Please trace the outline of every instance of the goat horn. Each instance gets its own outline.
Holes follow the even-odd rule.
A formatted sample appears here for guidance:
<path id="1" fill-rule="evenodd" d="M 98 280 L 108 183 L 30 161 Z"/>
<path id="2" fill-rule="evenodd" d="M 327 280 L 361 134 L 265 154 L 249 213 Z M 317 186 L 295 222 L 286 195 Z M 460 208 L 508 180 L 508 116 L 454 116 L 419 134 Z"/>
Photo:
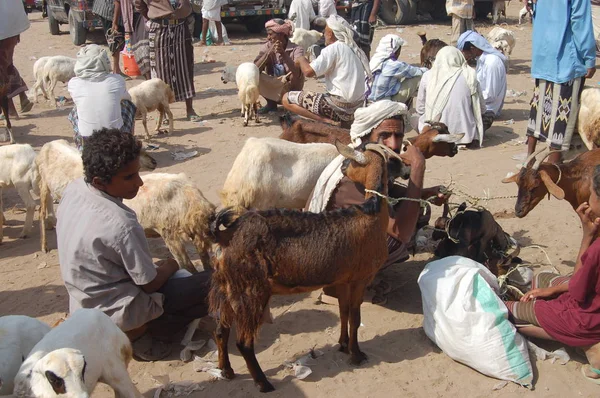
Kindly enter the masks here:
<path id="1" fill-rule="evenodd" d="M 384 159 L 387 162 L 389 158 L 389 153 L 385 150 L 388 148 L 383 145 L 370 143 L 372 144 L 368 144 L 365 146 L 365 150 L 370 150 L 379 153 Z"/>
<path id="2" fill-rule="evenodd" d="M 536 156 L 537 156 L 545 150 L 549 148 L 550 147 L 543 147 L 539 148 L 527 157 L 522 165 L 522 167 L 527 167 L 527 166 L 531 160 L 536 158 Z"/>
<path id="3" fill-rule="evenodd" d="M 335 145 L 339 153 L 346 158 L 351 159 L 362 165 L 366 165 L 367 161 L 363 153 L 352 148 L 342 143 L 337 139 L 335 141 Z"/>
<path id="4" fill-rule="evenodd" d="M 554 153 L 561 152 L 560 150 L 556 150 L 552 151 L 548 146 L 548 152 L 542 157 L 538 158 L 537 157 L 532 169 L 537 170 L 538 170 L 539 167 L 544 160 L 549 156 Z"/>

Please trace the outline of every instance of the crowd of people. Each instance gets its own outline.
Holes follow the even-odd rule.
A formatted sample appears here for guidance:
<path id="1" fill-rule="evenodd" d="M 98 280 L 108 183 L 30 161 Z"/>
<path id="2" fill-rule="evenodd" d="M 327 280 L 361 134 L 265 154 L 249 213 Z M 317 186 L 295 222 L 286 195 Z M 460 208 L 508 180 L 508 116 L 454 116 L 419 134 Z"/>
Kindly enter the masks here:
<path id="1" fill-rule="evenodd" d="M 111 58 L 102 47 L 90 44 L 78 51 L 75 76 L 67 85 L 75 104 L 70 116 L 86 176 L 68 185 L 59 206 L 57 232 L 61 274 L 68 291 L 70 308 L 101 308 L 134 342 L 134 354 L 141 360 L 157 360 L 169 355 L 169 346 L 162 343 L 192 320 L 208 314 L 205 302 L 211 274 L 210 269 L 195 275 L 182 275 L 173 259 L 154 265 L 146 239 L 135 214 L 121 200 L 134 198 L 143 183 L 139 175 L 140 142 L 132 135 L 136 110 L 128 95 L 118 60 L 127 38 L 133 45 L 136 60 L 145 77 L 161 78 L 173 89 L 176 101 L 185 102 L 187 120 L 199 120 L 194 108 L 193 51 L 190 27 L 191 9 L 190 0 L 96 0 L 94 10 L 102 19 Z M 334 0 L 319 0 L 316 14 L 311 0 L 293 0 L 288 20 L 272 19 L 265 24 L 267 39 L 254 61 L 262 72 L 260 90 L 267 103 L 260 113 L 277 111 L 278 105 L 299 116 L 347 128 L 354 148 L 366 143 L 379 143 L 398 153 L 409 126 L 420 132 L 434 122 L 444 122 L 450 131 L 465 133 L 459 145 L 483 145 L 485 132 L 501 114 L 507 90 L 508 58 L 473 29 L 473 0 L 448 0 L 445 7 L 452 18 L 451 42 L 438 50 L 430 68 L 413 66 L 400 60 L 404 40 L 396 34 L 384 35 L 371 55 L 371 48 L 380 0 L 353 1 L 349 23 L 336 13 Z M 578 111 L 578 98 L 586 79 L 594 76 L 598 38 L 596 1 L 593 20 L 590 0 L 540 1 L 534 5 L 531 76 L 536 79 L 527 131 L 530 154 L 538 141 L 549 141 L 552 149 L 568 150 Z M 594 241 L 600 221 L 600 169 L 596 169 L 590 201 L 579 208 L 584 235 L 575 271 L 569 278 L 541 273 L 521 302 L 506 303 L 512 318 L 524 334 L 561 341 L 570 346 L 584 347 L 591 363 L 584 376 L 594 382 L 600 379 L 600 243 Z M 0 1 L 0 93 L 10 98 L 21 97 L 21 113 L 31 110 L 32 104 L 24 94 L 27 88 L 13 63 L 14 48 L 29 24 L 19 0 Z M 319 212 L 365 203 L 365 188 L 343 176 L 341 155 L 322 172 L 306 205 L 306 211 Z M 405 261 L 421 214 L 418 201 L 402 201 L 391 210 L 388 226 L 388 260 L 383 268 Z M 410 145 L 401 158 L 411 167 L 409 184 L 389 194 L 394 197 L 431 200 L 438 206 L 448 199 L 439 187 L 424 188 L 425 159 L 416 147 Z M 310 62 L 303 50 L 289 41 L 294 28 L 324 27 L 324 42 L 318 56 Z M 218 45 L 222 40 L 220 13 L 221 1 L 205 1 L 202 10 L 204 40 L 210 22 L 216 22 Z M 305 78 L 324 77 L 325 93 L 304 89 Z M 387 288 L 384 281 L 373 302 L 382 304 Z M 283 83 L 278 92 L 269 77 Z M 548 160 L 560 162 L 559 151 Z M 325 288 L 325 295 L 335 296 L 335 291 Z"/>

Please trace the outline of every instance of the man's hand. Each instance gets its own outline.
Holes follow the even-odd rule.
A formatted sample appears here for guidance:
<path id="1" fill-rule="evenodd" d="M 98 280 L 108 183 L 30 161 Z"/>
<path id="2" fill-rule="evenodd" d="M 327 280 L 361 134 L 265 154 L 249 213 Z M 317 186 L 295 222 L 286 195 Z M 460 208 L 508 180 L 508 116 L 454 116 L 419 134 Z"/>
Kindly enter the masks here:
<path id="1" fill-rule="evenodd" d="M 585 76 L 586 79 L 590 79 L 595 75 L 596 69 L 597 68 L 588 68 L 587 70 L 587 74 Z"/>
<path id="2" fill-rule="evenodd" d="M 114 34 L 119 32 L 118 25 L 118 23 L 114 21 L 113 21 L 111 29 L 113 33 Z"/>
<path id="3" fill-rule="evenodd" d="M 377 16 L 376 14 L 372 14 L 369 16 L 368 23 L 372 26 L 374 26 L 377 22 Z"/>
<path id="4" fill-rule="evenodd" d="M 399 155 L 402 159 L 405 164 L 411 166 L 411 168 L 423 168 L 424 170 L 425 164 L 425 159 L 423 155 L 419 149 L 413 145 L 409 145 L 405 153 Z"/>
<path id="5" fill-rule="evenodd" d="M 551 287 L 547 288 L 540 288 L 534 289 L 526 293 L 520 300 L 522 302 L 528 302 L 537 299 L 544 299 L 551 298 L 557 295 L 558 291 L 557 291 L 556 287 Z"/>
<path id="6" fill-rule="evenodd" d="M 583 202 L 576 210 L 576 211 L 581 221 L 583 232 L 583 238 L 593 238 L 597 234 L 600 223 L 600 218 L 596 217 L 588 203 L 589 202 Z"/>
<path id="7" fill-rule="evenodd" d="M 167 272 L 174 273 L 178 271 L 179 270 L 179 266 L 177 262 L 172 258 L 170 258 L 165 260 L 161 260 L 156 263 L 156 266 L 160 268 L 164 268 Z"/>
<path id="8" fill-rule="evenodd" d="M 280 55 L 283 55 L 285 50 L 283 47 L 283 44 L 279 41 L 275 41 L 273 44 L 273 48 L 274 52 Z"/>
<path id="9" fill-rule="evenodd" d="M 445 187 L 441 186 L 433 186 L 435 187 L 426 188 L 422 190 L 422 199 L 426 200 L 432 198 L 431 203 L 437 206 L 440 206 L 447 202 L 451 194 L 445 194 L 441 192 L 443 187 L 445 190 Z"/>

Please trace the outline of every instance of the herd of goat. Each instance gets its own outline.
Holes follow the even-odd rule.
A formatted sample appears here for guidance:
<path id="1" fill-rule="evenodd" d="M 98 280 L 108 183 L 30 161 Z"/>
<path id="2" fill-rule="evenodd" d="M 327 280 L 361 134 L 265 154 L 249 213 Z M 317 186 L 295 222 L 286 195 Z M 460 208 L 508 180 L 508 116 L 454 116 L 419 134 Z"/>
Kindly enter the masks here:
<path id="1" fill-rule="evenodd" d="M 147 232 L 160 235 L 181 268 L 197 272 L 185 249 L 185 241 L 194 243 L 203 266 L 214 270 L 209 300 L 211 312 L 218 315 L 215 337 L 219 351 L 219 367 L 226 378 L 234 377 L 228 354 L 230 327 L 236 326 L 236 343 L 259 390 L 265 392 L 273 390 L 255 356 L 254 341 L 273 295 L 292 294 L 333 287 L 339 302 L 341 326 L 339 341 L 340 350 L 349 354 L 353 364 L 360 364 L 367 358 L 358 345 L 358 331 L 361 321 L 360 308 L 365 290 L 387 257 L 386 232 L 389 219 L 389 209 L 385 199 L 390 181 L 407 172 L 398 154 L 379 144 L 364 144 L 354 150 L 350 145 L 349 130 L 286 115 L 280 118 L 282 132 L 279 138 L 249 138 L 235 160 L 220 193 L 222 210 L 218 210 L 185 174 L 149 173 L 142 176 L 144 184 L 135 198 L 123 202 L 137 213 L 139 222 Z M 111 385 L 117 396 L 141 397 L 126 370 L 132 354 L 130 341 L 107 316 L 96 310 L 78 310 L 54 329 L 29 317 L 11 316 L 0 318 L 0 356 L 13 359 L 0 365 L 0 395 L 12 390 L 15 396 L 57 396 L 68 390 L 74 396 L 89 396 L 98 381 Z M 40 197 L 40 223 L 41 249 L 47 252 L 46 230 L 55 224 L 54 205 L 70 182 L 84 175 L 80 153 L 63 139 L 46 143 L 37 154 L 29 144 L 16 144 L 0 147 L 0 243 L 2 238 L 2 188 L 15 187 L 27 210 L 22 236 L 31 234 L 36 205 L 31 192 Z M 600 161 L 600 149 L 592 149 L 565 163 L 554 165 L 543 162 L 548 154 L 543 146 L 525 161 L 519 172 L 502 180 L 519 185 L 515 213 L 519 217 L 524 217 L 548 194 L 568 201 L 574 209 L 590 196 L 592 171 Z M 436 250 L 437 255 L 461 254 L 479 261 L 493 250 L 504 250 L 511 243 L 490 213 L 461 207 L 453 218 L 446 213 L 434 223 L 441 241 Z M 364 205 L 316 214 L 302 211 L 322 171 L 339 153 L 346 158 L 342 171 L 349 178 L 384 197 L 367 193 Z M 443 123 L 434 123 L 402 145 L 415 145 L 426 157 L 455 157 L 462 134 L 451 134 Z M 172 118 L 168 105 L 172 100 L 172 91 L 157 78 L 132 88 L 131 96 L 144 118 L 146 113 L 156 109 Z M 579 121 L 579 133 L 596 143 L 599 88 L 584 91 Z M 34 68 L 36 84 L 41 75 L 40 90 L 52 92 L 55 82 L 67 77 L 56 71 L 63 62 L 39 59 Z M 256 105 L 253 88 L 250 94 L 239 94 L 246 124 Z M 432 61 L 430 53 L 438 43 L 423 36 L 422 64 Z M 153 171 L 157 165 L 149 153 L 141 154 L 142 170 Z M 515 44 L 506 38 L 498 40 L 503 51 L 510 52 Z M 496 275 L 504 273 L 496 264 L 487 264 Z M 238 88 L 242 91 L 254 83 L 248 80 Z M 448 242 L 448 233 L 456 238 Z"/>

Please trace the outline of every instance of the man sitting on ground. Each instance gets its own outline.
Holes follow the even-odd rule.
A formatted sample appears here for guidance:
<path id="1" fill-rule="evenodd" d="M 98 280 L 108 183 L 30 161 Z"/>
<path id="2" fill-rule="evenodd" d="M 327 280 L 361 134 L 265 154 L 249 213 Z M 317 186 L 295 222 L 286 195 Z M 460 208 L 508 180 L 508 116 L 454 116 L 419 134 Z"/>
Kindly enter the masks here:
<path id="1" fill-rule="evenodd" d="M 485 38 L 472 30 L 468 30 L 461 35 L 458 41 L 457 47 L 462 51 L 468 63 L 476 62 L 477 81 L 479 82 L 485 104 L 486 110 L 482 117 L 484 130 L 490 129 L 494 119 L 500 115 L 505 99 L 507 88 L 507 77 L 508 59 L 498 50 L 491 46 Z"/>
<path id="2" fill-rule="evenodd" d="M 372 102 L 378 101 L 384 99 L 390 99 L 394 101 L 403 103 L 410 107 L 410 101 L 417 93 L 421 77 L 428 68 L 415 67 L 399 60 L 400 52 L 405 41 L 398 36 L 393 34 L 388 34 L 381 39 L 377 48 L 370 62 L 370 67 L 373 74 L 373 84 L 369 95 L 368 100 Z"/>
<path id="3" fill-rule="evenodd" d="M 267 41 L 262 47 L 254 62 L 259 68 L 263 72 L 270 76 L 277 77 L 285 76 L 289 74 L 290 90 L 299 91 L 304 87 L 304 77 L 300 68 L 295 62 L 298 58 L 304 55 L 304 49 L 290 42 L 289 39 L 293 29 L 290 21 L 285 21 L 281 19 L 271 19 L 265 25 L 267 33 Z M 274 93 L 268 89 L 269 85 L 261 78 L 262 84 L 259 85 L 260 94 L 267 100 L 266 106 L 259 109 L 259 114 L 264 114 L 272 111 L 276 111 L 278 102 L 275 97 L 280 93 Z"/>
<path id="4" fill-rule="evenodd" d="M 193 320 L 207 315 L 206 297 L 208 293 L 211 273 L 206 271 L 186 277 L 172 278 L 180 268 L 173 259 L 161 261 L 154 265 L 143 229 L 132 210 L 123 204 L 122 199 L 134 199 L 143 183 L 139 175 L 141 142 L 136 140 L 134 136 L 116 129 L 103 129 L 94 133 L 87 141 L 82 153 L 84 177 L 74 181 L 66 187 L 57 212 L 57 237 L 61 274 L 68 292 L 70 312 L 83 308 L 96 308 L 104 311 L 134 342 L 134 356 L 139 359 L 152 361 L 162 359 L 170 353 L 170 347 L 158 341 L 152 342 L 151 336 L 160 340 L 168 340 Z"/>
<path id="5" fill-rule="evenodd" d="M 317 59 L 310 63 L 305 57 L 299 57 L 297 61 L 305 77 L 317 77 L 324 76 L 326 85 L 326 93 L 319 93 L 308 91 L 290 91 L 282 100 L 283 106 L 289 111 L 307 118 L 332 124 L 342 121 L 342 127 L 348 127 L 353 119 L 354 111 L 365 104 L 365 76 L 369 82 L 372 78 L 368 61 L 364 53 L 354 42 L 352 28 L 340 15 L 333 15 L 328 18 L 324 34 L 327 48 L 323 49 Z"/>
<path id="6" fill-rule="evenodd" d="M 382 100 L 356 111 L 356 116 L 350 131 L 353 146 L 357 147 L 365 142 L 382 144 L 399 154 L 404 137 L 405 125 L 404 119 L 408 108 L 403 104 L 387 100 Z M 365 200 L 364 187 L 343 176 L 341 169 L 343 158 L 341 154 L 327 166 L 319 178 L 306 206 L 310 212 L 319 212 L 363 204 Z M 389 256 L 382 269 L 406 260 L 408 256 L 407 247 L 411 241 L 420 215 L 420 203 L 413 201 L 402 201 L 391 210 L 388 226 L 388 248 Z M 403 197 L 414 199 L 427 199 L 435 196 L 434 204 L 441 205 L 448 198 L 439 192 L 441 187 L 423 188 L 425 160 L 421 152 L 414 146 L 408 146 L 407 151 L 401 155 L 405 163 L 411 166 L 411 173 L 407 188 L 397 185 L 390 186 L 389 195 L 396 198 Z M 388 289 L 384 285 L 373 299 L 373 303 L 381 303 L 385 301 L 384 295 Z M 323 291 L 327 296 L 335 296 L 335 288 L 328 288 Z"/>

